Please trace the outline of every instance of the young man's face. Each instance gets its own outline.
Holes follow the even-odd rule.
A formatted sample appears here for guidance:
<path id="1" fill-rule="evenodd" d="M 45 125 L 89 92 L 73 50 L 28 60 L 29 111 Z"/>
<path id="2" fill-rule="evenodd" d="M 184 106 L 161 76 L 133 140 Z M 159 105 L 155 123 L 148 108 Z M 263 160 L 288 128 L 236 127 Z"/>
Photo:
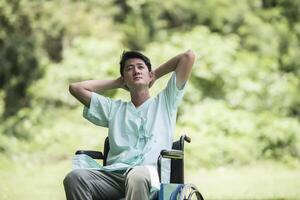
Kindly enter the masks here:
<path id="1" fill-rule="evenodd" d="M 130 58 L 132 59 L 128 59 L 125 63 L 123 71 L 123 75 L 124 81 L 127 86 L 130 90 L 133 89 L 141 87 L 149 87 L 149 85 L 152 79 L 152 76 L 148 69 L 147 65 L 144 62 L 144 61 L 138 58 Z"/>

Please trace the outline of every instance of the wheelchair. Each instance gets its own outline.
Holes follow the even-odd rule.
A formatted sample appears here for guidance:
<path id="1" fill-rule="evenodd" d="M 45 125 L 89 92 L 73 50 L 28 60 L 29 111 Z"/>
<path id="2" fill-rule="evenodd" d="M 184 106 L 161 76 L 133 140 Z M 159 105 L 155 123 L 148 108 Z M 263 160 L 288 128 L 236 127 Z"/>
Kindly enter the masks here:
<path id="1" fill-rule="evenodd" d="M 171 159 L 171 165 L 170 184 L 165 184 L 161 183 L 161 188 L 151 200 L 166 200 L 166 196 L 162 193 L 163 187 L 173 190 L 168 196 L 167 199 L 174 200 L 205 200 L 195 185 L 191 184 L 184 184 L 184 143 L 186 142 L 191 143 L 191 138 L 186 135 L 182 135 L 179 140 L 175 141 L 172 146 L 172 150 L 162 150 L 158 158 L 157 162 L 158 174 L 161 181 L 161 163 L 162 159 Z M 103 166 L 106 166 L 106 162 L 108 153 L 110 148 L 108 137 L 106 137 L 104 144 L 104 152 L 97 151 L 85 150 L 77 150 L 75 153 L 76 155 L 83 154 L 87 155 L 94 159 L 99 159 L 103 160 Z"/>

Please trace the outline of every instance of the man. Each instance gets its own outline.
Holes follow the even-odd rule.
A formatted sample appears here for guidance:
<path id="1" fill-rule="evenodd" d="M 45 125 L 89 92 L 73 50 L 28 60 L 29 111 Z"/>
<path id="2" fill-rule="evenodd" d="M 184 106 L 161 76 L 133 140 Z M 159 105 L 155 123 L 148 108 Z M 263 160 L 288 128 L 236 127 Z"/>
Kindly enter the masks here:
<path id="1" fill-rule="evenodd" d="M 110 145 L 110 150 L 108 155 L 107 164 L 102 170 L 80 169 L 71 171 L 66 177 L 64 181 L 65 192 L 68 200 L 99 199 L 103 199 L 107 200 L 124 198 L 135 200 L 143 200 L 148 199 L 151 186 L 151 174 L 156 166 L 158 156 L 162 149 L 170 149 L 172 145 L 173 135 L 176 122 L 177 108 L 182 99 L 185 85 L 190 75 L 195 58 L 195 54 L 189 50 L 172 58 L 152 71 L 150 60 L 145 56 L 139 52 L 133 51 L 124 52 L 120 62 L 120 70 L 121 76 L 114 80 L 91 80 L 70 84 L 70 93 L 85 106 L 83 114 L 85 118 L 97 125 L 110 128 L 108 134 Z M 126 88 L 130 93 L 131 99 L 130 103 L 119 100 L 114 100 L 95 93 L 118 88 Z M 165 89 L 154 98 L 150 97 L 149 89 L 155 81 L 169 72 L 173 72 L 171 77 Z M 162 174 L 168 179 L 168 166 L 164 166 Z"/>

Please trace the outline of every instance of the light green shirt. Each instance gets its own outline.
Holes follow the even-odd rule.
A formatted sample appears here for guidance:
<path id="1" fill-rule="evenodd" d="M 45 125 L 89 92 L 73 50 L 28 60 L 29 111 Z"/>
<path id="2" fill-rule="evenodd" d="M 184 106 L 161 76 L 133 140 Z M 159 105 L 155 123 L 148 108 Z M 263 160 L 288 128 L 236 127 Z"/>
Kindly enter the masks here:
<path id="1" fill-rule="evenodd" d="M 114 100 L 92 92 L 90 107 L 84 107 L 83 116 L 91 122 L 102 127 L 108 127 L 108 134 L 110 145 L 110 149 L 107 160 L 107 166 L 103 166 L 103 170 L 110 171 L 124 171 L 134 166 L 143 165 L 151 165 L 156 167 L 157 163 L 157 159 L 162 149 L 171 149 L 176 121 L 177 110 L 178 106 L 182 100 L 184 88 L 178 89 L 176 85 L 176 75 L 173 73 L 168 83 L 166 88 L 153 98 L 152 97 L 136 108 L 132 102 L 126 102 L 119 100 Z M 162 167 L 162 180 L 169 181 L 169 163 L 164 163 Z"/>

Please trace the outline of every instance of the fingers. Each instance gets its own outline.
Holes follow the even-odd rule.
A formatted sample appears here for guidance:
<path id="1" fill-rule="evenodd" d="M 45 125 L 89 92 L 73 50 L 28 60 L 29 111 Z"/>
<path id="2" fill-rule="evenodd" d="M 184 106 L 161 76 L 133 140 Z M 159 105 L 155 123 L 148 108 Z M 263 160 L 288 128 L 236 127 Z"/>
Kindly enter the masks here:
<path id="1" fill-rule="evenodd" d="M 122 88 L 128 91 L 129 91 L 129 89 L 127 85 L 126 86 L 125 82 L 123 82 Z"/>

